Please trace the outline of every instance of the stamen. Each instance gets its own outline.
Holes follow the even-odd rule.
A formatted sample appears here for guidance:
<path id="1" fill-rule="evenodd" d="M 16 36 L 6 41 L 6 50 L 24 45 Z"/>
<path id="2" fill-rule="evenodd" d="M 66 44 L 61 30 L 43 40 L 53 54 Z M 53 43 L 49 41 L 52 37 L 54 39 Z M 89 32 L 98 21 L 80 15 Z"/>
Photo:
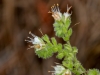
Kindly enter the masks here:
<path id="1" fill-rule="evenodd" d="M 42 35 L 43 35 L 43 33 L 41 29 L 41 27 L 39 30 Z"/>
<path id="2" fill-rule="evenodd" d="M 59 6 L 59 4 L 57 2 L 57 6 Z"/>
<path id="3" fill-rule="evenodd" d="M 32 40 L 33 40 L 33 38 L 27 37 L 28 38 Z"/>
<path id="4" fill-rule="evenodd" d="M 54 68 L 56 66 L 50 66 Z"/>
<path id="5" fill-rule="evenodd" d="M 29 31 L 29 35 L 30 33 L 33 37 L 37 37 L 35 35 L 30 32 L 32 31 Z"/>
<path id="6" fill-rule="evenodd" d="M 61 64 L 56 62 L 55 62 L 55 64 Z"/>
<path id="7" fill-rule="evenodd" d="M 28 40 L 24 40 L 28 42 L 33 42 L 29 40 Z"/>
<path id="8" fill-rule="evenodd" d="M 54 4 L 53 9 L 54 10 L 52 11 L 57 12 L 56 6 Z"/>
<path id="9" fill-rule="evenodd" d="M 26 49 L 28 50 L 32 48 L 34 48 L 34 46 L 30 46 L 29 44 L 29 48 Z"/>
<path id="10" fill-rule="evenodd" d="M 59 11 L 58 8 L 59 10 L 58 5 L 57 7 L 54 3 L 55 10 L 57 13 Z"/>
<path id="11" fill-rule="evenodd" d="M 67 14 L 72 7 L 71 5 L 69 8 L 67 4 Z"/>
<path id="12" fill-rule="evenodd" d="M 50 10 L 48 13 L 52 13 Z"/>
<path id="13" fill-rule="evenodd" d="M 59 7 L 59 4 L 57 4 L 57 9 L 60 13 Z"/>
<path id="14" fill-rule="evenodd" d="M 56 72 L 54 71 L 47 71 L 50 72 Z"/>
<path id="15" fill-rule="evenodd" d="M 51 7 L 51 12 L 54 12 L 54 6 Z"/>
<path id="16" fill-rule="evenodd" d="M 54 12 L 59 12 L 60 11 L 59 8 L 59 4 L 55 5 L 55 4 L 51 7 L 51 11 Z"/>

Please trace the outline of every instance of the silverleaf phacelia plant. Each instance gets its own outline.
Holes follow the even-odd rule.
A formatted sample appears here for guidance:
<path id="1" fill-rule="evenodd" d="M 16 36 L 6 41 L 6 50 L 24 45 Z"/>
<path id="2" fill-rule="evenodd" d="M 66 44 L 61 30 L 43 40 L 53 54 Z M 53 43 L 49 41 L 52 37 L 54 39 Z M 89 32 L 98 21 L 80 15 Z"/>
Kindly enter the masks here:
<path id="1" fill-rule="evenodd" d="M 69 10 L 72 8 L 67 6 L 67 12 L 66 12 L 62 14 L 60 11 L 58 3 L 56 6 L 55 4 L 51 7 L 51 11 L 48 12 L 51 13 L 53 18 L 54 18 L 55 21 L 53 25 L 54 27 L 55 35 L 61 38 L 63 38 L 63 39 L 66 43 L 62 45 L 63 44 L 57 43 L 57 42 L 55 38 L 53 36 L 50 40 L 49 37 L 47 35 L 43 35 L 41 38 L 35 35 L 30 32 L 28 33 L 31 34 L 33 38 L 27 37 L 31 40 L 25 40 L 33 44 L 33 46 L 30 46 L 29 49 L 32 48 L 36 49 L 35 50 L 36 55 L 38 55 L 38 57 L 45 59 L 49 58 L 50 57 L 55 53 L 57 53 L 56 59 L 57 58 L 59 58 L 57 59 L 62 60 L 62 65 L 57 65 L 54 67 L 52 67 L 56 70 L 54 71 L 49 71 L 52 72 L 52 75 L 73 75 L 71 74 L 78 75 L 100 75 L 100 74 L 99 70 L 95 69 L 91 70 L 93 69 L 91 69 L 87 71 L 84 68 L 81 64 L 77 59 L 76 56 L 77 51 L 78 53 L 78 49 L 76 47 L 72 47 L 70 43 L 70 37 L 72 34 L 72 28 L 70 28 L 71 22 L 71 13 L 70 15 Z"/>

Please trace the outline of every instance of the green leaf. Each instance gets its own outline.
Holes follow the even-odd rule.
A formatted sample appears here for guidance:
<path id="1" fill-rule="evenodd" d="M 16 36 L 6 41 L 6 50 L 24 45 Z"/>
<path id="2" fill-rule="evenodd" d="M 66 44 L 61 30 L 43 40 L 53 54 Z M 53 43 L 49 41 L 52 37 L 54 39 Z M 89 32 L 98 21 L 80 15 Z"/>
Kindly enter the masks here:
<path id="1" fill-rule="evenodd" d="M 100 71 L 96 69 L 91 69 L 88 71 L 88 75 L 100 75 Z"/>
<path id="2" fill-rule="evenodd" d="M 79 50 L 75 47 L 72 47 L 74 53 L 77 53 L 78 51 Z"/>
<path id="3" fill-rule="evenodd" d="M 56 21 L 53 25 L 55 27 L 59 27 L 59 25 Z"/>
<path id="4" fill-rule="evenodd" d="M 56 47 L 57 43 L 57 42 L 55 38 L 53 38 L 55 37 L 51 38 L 51 40 L 54 46 L 55 45 Z"/>
<path id="5" fill-rule="evenodd" d="M 59 31 L 61 29 L 59 27 L 55 27 L 54 30 L 55 31 Z"/>
<path id="6" fill-rule="evenodd" d="M 73 68 L 73 62 L 72 61 L 68 61 L 67 67 L 72 70 Z"/>
<path id="7" fill-rule="evenodd" d="M 71 48 L 70 44 L 66 44 L 65 43 L 64 48 L 71 52 L 72 48 Z"/>
<path id="8" fill-rule="evenodd" d="M 64 34 L 67 34 L 67 31 L 66 27 L 63 27 L 59 29 L 62 29 L 62 33 Z"/>
<path id="9" fill-rule="evenodd" d="M 62 61 L 62 65 L 66 67 L 67 68 L 68 68 L 67 65 L 66 61 Z"/>
<path id="10" fill-rule="evenodd" d="M 57 46 L 59 51 L 62 51 L 62 44 L 58 44 L 58 46 Z"/>
<path id="11" fill-rule="evenodd" d="M 72 28 L 69 28 L 67 32 L 67 35 L 69 35 L 69 38 L 72 34 Z"/>
<path id="12" fill-rule="evenodd" d="M 47 50 L 43 49 L 44 50 L 35 51 L 36 55 L 38 55 L 38 57 L 45 59 L 46 59 L 52 56 L 53 54 L 53 53 Z"/>
<path id="13" fill-rule="evenodd" d="M 63 25 L 63 22 L 61 21 L 55 21 L 54 25 L 53 23 L 54 28 L 59 27 Z"/>
<path id="14" fill-rule="evenodd" d="M 58 53 L 58 55 L 56 56 L 58 59 L 62 59 L 64 57 L 64 53 Z"/>
<path id="15" fill-rule="evenodd" d="M 62 32 L 63 31 L 60 30 L 56 31 L 56 36 L 61 37 Z"/>
<path id="16" fill-rule="evenodd" d="M 69 28 L 69 27 L 71 23 L 71 19 L 69 18 L 67 18 L 65 22 L 66 27 Z"/>
<path id="17" fill-rule="evenodd" d="M 46 35 L 45 35 L 41 38 L 48 43 L 50 43 L 49 37 Z"/>
<path id="18" fill-rule="evenodd" d="M 63 36 L 64 41 L 69 41 L 69 35 L 65 34 L 64 38 Z"/>

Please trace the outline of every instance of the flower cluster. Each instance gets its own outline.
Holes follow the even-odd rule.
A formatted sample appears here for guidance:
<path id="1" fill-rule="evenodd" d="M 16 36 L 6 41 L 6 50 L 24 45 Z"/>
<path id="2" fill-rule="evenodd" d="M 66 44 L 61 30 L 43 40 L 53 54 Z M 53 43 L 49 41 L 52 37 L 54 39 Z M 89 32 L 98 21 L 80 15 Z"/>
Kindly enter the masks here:
<path id="1" fill-rule="evenodd" d="M 50 13 L 52 13 L 52 17 L 56 20 L 60 21 L 62 18 L 64 14 L 65 20 L 70 16 L 72 15 L 70 14 L 69 11 L 71 8 L 70 6 L 69 8 L 67 4 L 67 12 L 65 12 L 62 16 L 62 14 L 59 9 L 59 4 L 55 5 L 55 4 L 51 7 L 51 11 L 47 12 Z"/>
<path id="2" fill-rule="evenodd" d="M 52 67 L 56 70 L 54 71 L 48 71 L 53 73 L 51 74 L 53 75 L 72 75 L 70 70 L 69 69 L 65 69 L 62 65 L 57 65 Z"/>
<path id="3" fill-rule="evenodd" d="M 31 46 L 27 49 L 34 48 L 37 50 L 37 51 L 43 49 L 43 48 L 45 45 L 45 44 L 42 39 L 35 35 L 30 32 L 28 33 L 31 34 L 34 38 L 27 37 L 31 40 L 24 40 L 33 44 L 33 46 Z"/>

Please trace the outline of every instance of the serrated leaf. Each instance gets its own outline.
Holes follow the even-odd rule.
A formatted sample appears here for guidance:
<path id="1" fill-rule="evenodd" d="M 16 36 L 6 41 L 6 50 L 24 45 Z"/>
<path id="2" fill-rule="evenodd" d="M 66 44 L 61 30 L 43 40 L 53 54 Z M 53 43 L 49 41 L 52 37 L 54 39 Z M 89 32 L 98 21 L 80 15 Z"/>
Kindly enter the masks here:
<path id="1" fill-rule="evenodd" d="M 55 27 L 59 27 L 59 25 L 56 21 L 53 25 Z"/>
<path id="2" fill-rule="evenodd" d="M 49 37 L 46 35 L 45 35 L 41 38 L 48 43 L 50 43 Z"/>
<path id="3" fill-rule="evenodd" d="M 91 69 L 88 71 L 88 75 L 100 75 L 100 71 L 96 69 Z"/>
<path id="4" fill-rule="evenodd" d="M 52 40 L 53 45 L 57 45 L 57 42 L 55 38 L 53 38 L 55 37 L 51 38 L 51 42 Z"/>
<path id="5" fill-rule="evenodd" d="M 74 53 L 77 53 L 78 51 L 79 50 L 75 47 L 72 47 Z"/>
<path id="6" fill-rule="evenodd" d="M 67 30 L 66 27 L 62 27 L 61 30 L 62 28 L 62 32 L 63 34 L 67 34 Z"/>
<path id="7" fill-rule="evenodd" d="M 63 25 L 62 21 L 54 21 L 56 22 L 52 25 L 55 27 L 58 27 L 62 25 Z"/>
<path id="8" fill-rule="evenodd" d="M 62 50 L 62 44 L 58 44 L 58 49 L 59 51 Z"/>
<path id="9" fill-rule="evenodd" d="M 69 27 L 71 23 L 71 19 L 69 18 L 67 18 L 65 22 L 66 27 L 69 28 Z"/>
<path id="10" fill-rule="evenodd" d="M 67 35 L 69 35 L 69 38 L 72 34 L 72 28 L 69 28 L 67 32 Z"/>
<path id="11" fill-rule="evenodd" d="M 55 27 L 54 30 L 55 31 L 59 31 L 61 29 L 59 27 Z"/>
<path id="12" fill-rule="evenodd" d="M 69 44 L 65 44 L 64 47 L 65 49 L 70 50 L 72 49 L 70 45 Z"/>
<path id="13" fill-rule="evenodd" d="M 67 69 L 68 68 L 67 65 L 66 61 L 62 61 L 63 67 L 64 65 Z"/>
<path id="14" fill-rule="evenodd" d="M 64 53 L 58 53 L 58 55 L 56 56 L 58 59 L 62 59 L 64 57 Z"/>
<path id="15" fill-rule="evenodd" d="M 62 31 L 60 30 L 58 31 L 56 31 L 56 36 L 61 37 L 61 35 Z"/>

